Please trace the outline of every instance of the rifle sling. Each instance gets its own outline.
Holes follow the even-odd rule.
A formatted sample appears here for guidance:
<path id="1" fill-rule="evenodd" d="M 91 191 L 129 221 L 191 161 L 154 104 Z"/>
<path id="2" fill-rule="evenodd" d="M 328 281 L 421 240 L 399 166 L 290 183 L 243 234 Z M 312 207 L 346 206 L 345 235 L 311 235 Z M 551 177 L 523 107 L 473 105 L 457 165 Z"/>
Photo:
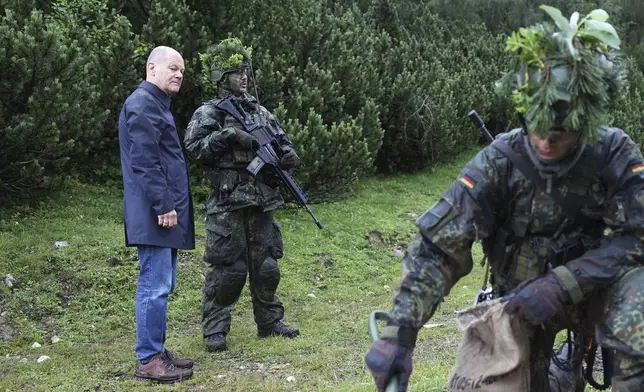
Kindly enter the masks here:
<path id="1" fill-rule="evenodd" d="M 231 116 L 241 124 L 244 130 L 248 132 L 248 128 L 243 116 L 237 108 L 233 103 L 231 98 L 228 97 L 215 104 L 215 107 L 225 112 Z"/>

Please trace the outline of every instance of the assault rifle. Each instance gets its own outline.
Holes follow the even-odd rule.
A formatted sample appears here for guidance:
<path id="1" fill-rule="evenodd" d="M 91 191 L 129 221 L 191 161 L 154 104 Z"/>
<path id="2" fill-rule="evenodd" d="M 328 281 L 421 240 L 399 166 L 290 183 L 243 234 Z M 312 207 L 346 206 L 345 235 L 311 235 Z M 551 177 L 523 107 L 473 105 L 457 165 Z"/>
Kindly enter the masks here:
<path id="1" fill-rule="evenodd" d="M 323 227 L 308 205 L 309 201 L 308 197 L 298 184 L 290 172 L 284 169 L 280 165 L 280 159 L 285 154 L 271 130 L 264 126 L 257 124 L 247 124 L 244 118 L 240 112 L 230 99 L 225 99 L 217 103 L 217 107 L 230 115 L 240 122 L 246 131 L 255 137 L 259 143 L 259 148 L 255 151 L 256 156 L 246 168 L 255 177 L 265 165 L 269 165 L 274 172 L 278 175 L 283 185 L 288 189 L 295 199 L 296 203 L 307 211 L 313 219 L 318 228 L 322 229 Z"/>

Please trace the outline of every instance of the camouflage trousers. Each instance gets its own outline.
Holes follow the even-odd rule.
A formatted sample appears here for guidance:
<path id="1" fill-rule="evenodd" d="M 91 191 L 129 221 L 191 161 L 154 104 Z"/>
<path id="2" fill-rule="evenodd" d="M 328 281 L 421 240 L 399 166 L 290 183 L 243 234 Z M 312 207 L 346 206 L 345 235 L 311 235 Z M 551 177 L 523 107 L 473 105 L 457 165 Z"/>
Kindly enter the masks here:
<path id="1" fill-rule="evenodd" d="M 535 328 L 531 338 L 531 392 L 559 392 L 547 375 L 556 333 L 565 328 L 577 331 L 579 324 L 578 316 L 582 318 L 582 335 L 593 337 L 603 347 L 614 351 L 612 392 L 644 392 L 644 267 L 639 267 L 629 272 L 607 289 L 576 307 L 568 309 L 566 313 L 572 318 L 555 320 L 546 325 Z"/>
<path id="2" fill-rule="evenodd" d="M 202 316 L 202 325 L 204 338 L 216 333 L 228 334 L 230 328 L 232 308 L 239 298 L 248 276 L 249 280 L 255 321 L 258 327 L 266 327 L 282 319 L 284 314 L 284 309 L 276 293 L 280 278 L 280 273 L 277 260 L 283 256 L 283 244 L 280 226 L 273 218 L 271 212 L 265 212 L 256 206 L 237 210 L 208 215 L 206 221 L 206 247 L 203 258 L 210 266 L 203 289 Z"/>

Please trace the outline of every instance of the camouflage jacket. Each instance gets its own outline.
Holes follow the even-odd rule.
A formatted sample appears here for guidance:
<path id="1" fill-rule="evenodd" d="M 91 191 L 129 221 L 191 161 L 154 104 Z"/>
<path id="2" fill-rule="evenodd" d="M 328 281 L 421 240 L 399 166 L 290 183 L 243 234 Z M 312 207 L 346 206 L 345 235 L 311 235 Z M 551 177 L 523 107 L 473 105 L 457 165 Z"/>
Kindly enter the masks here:
<path id="1" fill-rule="evenodd" d="M 283 200 L 276 188 L 278 184 L 277 175 L 270 172 L 268 167 L 263 168 L 255 178 L 245 169 L 255 156 L 253 151 L 243 148 L 236 143 L 236 130 L 245 131 L 243 125 L 236 119 L 217 107 L 217 103 L 226 97 L 206 102 L 195 111 L 188 126 L 184 142 L 189 156 L 204 166 L 205 176 L 210 185 L 210 189 L 206 203 L 207 214 L 229 211 L 251 206 L 260 206 L 266 211 L 275 209 L 283 204 Z M 256 101 L 254 97 L 247 95 L 243 97 L 232 97 L 237 108 L 246 117 L 248 124 L 260 124 L 269 127 L 285 151 L 293 148 L 292 144 L 273 115 Z"/>
<path id="2" fill-rule="evenodd" d="M 644 163 L 639 148 L 622 130 L 614 128 L 600 129 L 598 143 L 580 147 L 578 158 L 566 173 L 558 177 L 545 173 L 539 173 L 549 180 L 547 189 L 536 188 L 501 151 L 491 146 L 484 148 L 465 167 L 460 176 L 438 202 L 417 220 L 418 233 L 414 236 L 403 259 L 403 274 L 394 303 L 394 322 L 418 330 L 432 315 L 438 305 L 456 282 L 472 270 L 471 247 L 475 241 L 494 241 L 499 230 L 506 229 L 514 240 L 509 241 L 507 257 L 489 259 L 494 279 L 506 291 L 516 286 L 518 282 L 542 275 L 550 266 L 560 279 L 574 304 L 580 303 L 592 293 L 606 287 L 631 269 L 644 261 Z M 579 256 L 560 265 L 547 265 L 548 251 L 554 242 L 562 243 L 576 237 L 592 240 L 595 244 Z M 582 225 L 568 216 L 547 194 L 555 188 L 581 205 L 580 212 L 591 224 Z M 498 136 L 532 165 L 527 155 L 528 141 L 521 129 Z"/>

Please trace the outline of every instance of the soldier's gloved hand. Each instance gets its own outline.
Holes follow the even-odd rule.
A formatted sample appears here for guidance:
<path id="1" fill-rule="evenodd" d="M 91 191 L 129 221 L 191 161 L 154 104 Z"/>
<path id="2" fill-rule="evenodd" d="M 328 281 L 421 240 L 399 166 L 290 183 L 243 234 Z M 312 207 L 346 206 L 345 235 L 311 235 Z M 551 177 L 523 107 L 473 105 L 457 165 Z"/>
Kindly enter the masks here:
<path id="1" fill-rule="evenodd" d="M 235 139 L 238 145 L 245 149 L 250 149 L 254 151 L 258 150 L 260 146 L 258 140 L 248 132 L 242 130 L 236 129 L 235 132 Z"/>
<path id="2" fill-rule="evenodd" d="M 289 149 L 291 150 L 286 151 L 282 157 L 280 161 L 280 166 L 284 169 L 290 169 L 294 168 L 297 164 L 299 160 L 299 158 L 293 149 Z"/>
<path id="3" fill-rule="evenodd" d="M 563 312 L 565 305 L 570 301 L 570 297 L 555 274 L 552 272 L 543 277 L 528 281 L 522 283 L 507 296 L 507 302 L 504 307 L 504 311 L 509 314 L 516 314 L 520 316 L 532 325 L 538 325 L 542 324 L 559 312 Z"/>
<path id="4" fill-rule="evenodd" d="M 398 376 L 398 392 L 406 392 L 410 376 L 412 372 L 412 350 L 399 344 L 397 339 L 383 338 L 373 342 L 370 349 L 365 358 L 365 362 L 373 377 L 378 391 L 383 392 L 393 376 Z"/>

